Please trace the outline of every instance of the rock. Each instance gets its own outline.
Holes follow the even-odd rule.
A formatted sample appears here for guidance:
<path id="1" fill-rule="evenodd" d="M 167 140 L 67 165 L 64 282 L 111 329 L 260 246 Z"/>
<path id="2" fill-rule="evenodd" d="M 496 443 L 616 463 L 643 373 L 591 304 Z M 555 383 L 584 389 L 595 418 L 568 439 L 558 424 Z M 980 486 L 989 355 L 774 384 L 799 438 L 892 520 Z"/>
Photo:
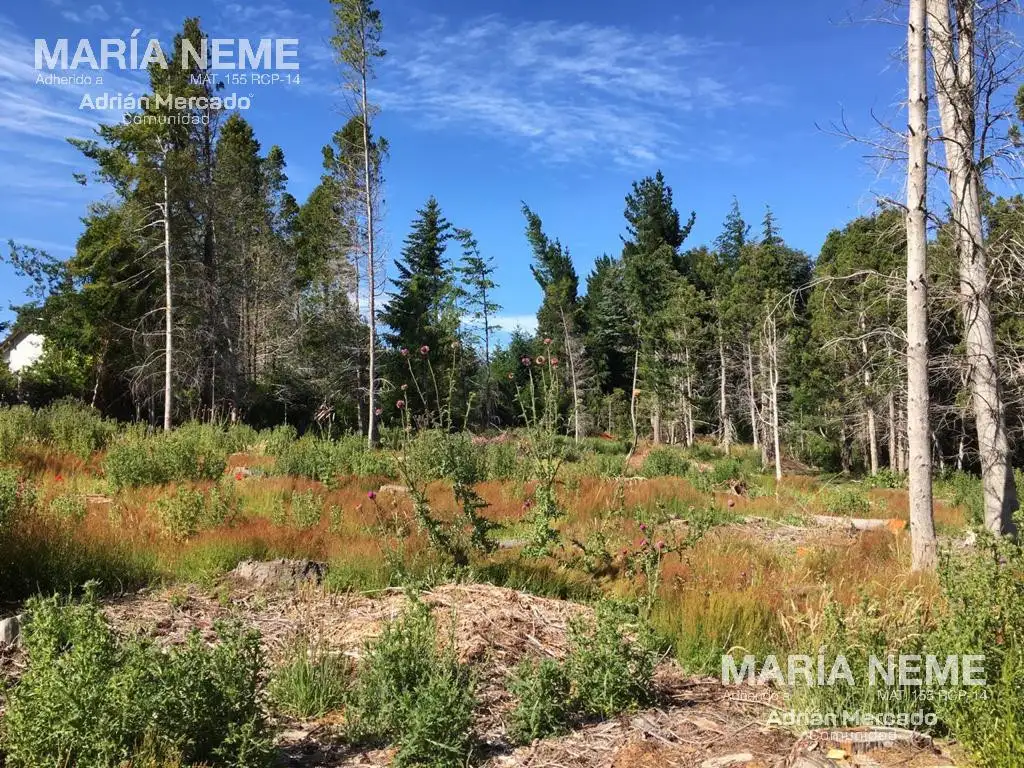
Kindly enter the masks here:
<path id="1" fill-rule="evenodd" d="M 24 618 L 24 614 L 20 614 L 0 620 L 0 646 L 9 646 L 17 643 L 19 639 L 21 627 Z"/>
<path id="2" fill-rule="evenodd" d="M 389 493 L 399 495 L 404 495 L 409 493 L 409 489 L 405 485 L 391 484 L 382 485 L 378 490 L 378 493 Z"/>
<path id="3" fill-rule="evenodd" d="M 241 562 L 228 575 L 260 587 L 288 589 L 296 587 L 304 583 L 321 584 L 327 570 L 327 564 L 309 560 L 293 560 L 282 559 L 271 561 L 259 561 L 249 560 Z"/>
<path id="4" fill-rule="evenodd" d="M 744 766 L 750 763 L 754 760 L 754 756 L 748 752 L 743 752 L 706 759 L 700 764 L 702 768 L 729 768 L 732 766 Z"/>

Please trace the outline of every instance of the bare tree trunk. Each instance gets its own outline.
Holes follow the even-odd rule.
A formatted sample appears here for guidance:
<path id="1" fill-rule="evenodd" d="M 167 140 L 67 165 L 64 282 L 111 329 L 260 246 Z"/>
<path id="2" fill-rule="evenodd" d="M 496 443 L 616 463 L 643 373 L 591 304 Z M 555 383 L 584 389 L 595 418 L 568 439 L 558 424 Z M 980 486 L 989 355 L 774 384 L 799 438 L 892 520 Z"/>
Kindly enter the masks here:
<path id="1" fill-rule="evenodd" d="M 775 475 L 777 483 L 782 481 L 781 449 L 779 403 L 779 396 L 778 329 L 774 316 L 770 316 L 768 323 L 768 333 L 767 344 L 770 393 L 771 423 L 773 447 Z"/>
<path id="2" fill-rule="evenodd" d="M 898 471 L 897 444 L 897 432 L 895 394 L 891 391 L 887 395 L 888 415 L 888 461 L 889 469 L 894 472 Z"/>
<path id="3" fill-rule="evenodd" d="M 165 296 L 165 358 L 164 381 L 164 430 L 170 430 L 172 426 L 173 391 L 172 386 L 173 360 L 173 314 L 170 203 L 170 193 L 168 159 L 168 151 L 165 146 L 163 153 L 163 201 L 162 206 L 164 246 Z"/>
<path id="4" fill-rule="evenodd" d="M 928 0 L 930 39 L 952 205 L 952 220 L 955 226 L 960 276 L 960 299 L 965 328 L 966 356 L 970 376 L 982 477 L 986 528 L 996 534 L 1013 535 L 1015 531 L 1013 518 L 1018 502 L 1009 453 L 1004 404 L 1000 388 L 994 329 L 990 308 L 987 259 L 982 218 L 980 169 L 975 156 L 978 141 L 975 120 L 978 95 L 975 82 L 974 41 L 976 30 L 973 1 L 956 0 L 957 17 L 955 35 L 950 17 L 948 0 Z"/>
<path id="5" fill-rule="evenodd" d="M 363 152 L 367 256 L 368 312 L 369 339 L 368 343 L 367 420 L 367 441 L 370 448 L 374 448 L 378 441 L 378 425 L 375 412 L 376 340 L 375 317 L 375 296 L 376 292 L 375 271 L 375 247 L 374 186 L 371 182 L 371 152 L 369 142 L 369 111 L 367 95 L 367 68 L 364 45 L 364 57 L 361 69 L 361 105 Z"/>
<path id="6" fill-rule="evenodd" d="M 662 425 L 661 416 L 661 405 L 659 397 L 655 396 L 651 417 L 652 435 L 652 441 L 654 445 L 661 445 L 661 440 Z"/>
<path id="7" fill-rule="evenodd" d="M 637 400 L 638 366 L 639 354 L 639 346 L 635 351 L 634 360 L 630 406 L 630 412 L 632 431 L 632 446 L 629 452 L 629 457 L 636 451 L 638 440 L 637 409 L 636 410 Z"/>
<path id="8" fill-rule="evenodd" d="M 573 401 L 574 440 L 577 444 L 582 440 L 582 434 L 579 391 L 576 367 L 576 356 L 573 350 L 574 344 L 570 334 L 564 309 L 560 308 L 566 350 L 569 361 Z M 486 314 L 485 316 L 485 327 L 486 325 Z"/>
<path id="9" fill-rule="evenodd" d="M 730 453 L 732 440 L 732 427 L 728 412 L 726 369 L 726 360 L 721 327 L 719 327 L 718 347 L 720 368 L 720 376 L 719 409 L 721 425 L 721 439 L 722 445 L 727 455 Z"/>
<path id="10" fill-rule="evenodd" d="M 760 442 L 758 416 L 755 398 L 755 393 L 752 346 L 747 343 L 745 352 L 747 375 L 748 395 L 750 418 L 753 436 L 753 444 L 755 448 L 760 447 Z"/>
<path id="11" fill-rule="evenodd" d="M 927 308 L 927 210 L 928 110 L 925 0 L 910 0 L 908 24 L 908 108 L 907 229 L 907 426 L 909 449 L 909 509 L 912 546 L 912 569 L 917 570 L 933 570 L 936 566 L 936 541 L 933 515 L 929 416 Z"/>
<path id="12" fill-rule="evenodd" d="M 685 415 L 685 440 L 687 447 L 692 447 L 694 442 L 695 436 L 693 397 L 693 388 L 692 371 L 690 367 L 690 351 L 688 346 L 685 351 L 686 369 L 685 381 L 686 399 L 684 411 Z"/>
<path id="13" fill-rule="evenodd" d="M 862 313 L 858 321 L 861 333 L 861 348 L 864 364 L 863 383 L 868 404 L 865 413 L 865 420 L 869 449 L 870 476 L 877 475 L 879 468 L 878 442 L 876 424 L 875 413 L 871 391 L 872 375 L 869 363 L 869 354 L 866 336 L 866 327 L 865 320 Z"/>

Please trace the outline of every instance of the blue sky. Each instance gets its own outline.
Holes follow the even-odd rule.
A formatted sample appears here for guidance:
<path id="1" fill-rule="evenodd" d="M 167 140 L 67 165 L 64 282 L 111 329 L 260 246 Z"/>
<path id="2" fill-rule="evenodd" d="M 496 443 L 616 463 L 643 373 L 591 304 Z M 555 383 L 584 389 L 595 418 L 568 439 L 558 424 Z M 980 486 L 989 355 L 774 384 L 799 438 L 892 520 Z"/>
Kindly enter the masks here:
<path id="1" fill-rule="evenodd" d="M 815 255 L 828 231 L 873 208 L 876 193 L 891 193 L 895 183 L 864 160 L 865 150 L 819 128 L 845 116 L 852 128 L 869 136 L 880 132 L 871 113 L 901 125 L 899 106 L 905 77 L 894 55 L 904 36 L 899 26 L 847 22 L 873 13 L 861 0 L 765 2 L 758 0 L 635 0 L 631 3 L 560 0 L 510 2 L 493 0 L 380 0 L 387 52 L 373 94 L 381 107 L 378 129 L 392 144 L 386 175 L 385 246 L 396 257 L 415 210 L 433 193 L 452 222 L 471 229 L 497 264 L 506 328 L 530 321 L 540 297 L 531 277 L 519 206 L 523 199 L 542 216 L 547 232 L 569 246 L 582 278 L 596 256 L 621 249 L 623 199 L 632 181 L 662 168 L 684 213 L 695 209 L 698 221 L 687 245 L 711 243 L 735 195 L 749 221 L 758 222 L 770 203 L 788 242 Z M 75 185 L 71 174 L 90 167 L 63 139 L 89 135 L 97 119 L 112 121 L 119 115 L 79 110 L 82 88 L 35 84 L 32 39 L 126 37 L 135 29 L 168 42 L 187 15 L 198 15 L 212 37 L 299 37 L 301 84 L 238 88 L 253 99 L 247 114 L 265 148 L 277 143 L 285 149 L 292 193 L 302 201 L 320 176 L 320 148 L 344 121 L 344 103 L 326 43 L 331 31 L 328 0 L 259 0 L 249 3 L 165 0 L 41 0 L 0 6 L 0 241 L 16 240 L 68 258 L 73 252 L 87 204 L 104 196 L 103 188 Z M 89 92 L 145 93 L 144 80 L 135 72 L 114 72 Z M 21 285 L 0 264 L 0 319 L 8 319 L 7 303 L 20 300 Z"/>

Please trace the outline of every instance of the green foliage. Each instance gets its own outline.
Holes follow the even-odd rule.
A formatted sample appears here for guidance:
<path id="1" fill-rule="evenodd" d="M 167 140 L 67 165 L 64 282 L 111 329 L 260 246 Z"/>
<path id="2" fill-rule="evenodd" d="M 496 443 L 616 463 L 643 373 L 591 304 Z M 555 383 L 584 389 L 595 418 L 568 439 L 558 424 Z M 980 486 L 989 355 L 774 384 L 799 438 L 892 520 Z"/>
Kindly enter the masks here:
<path id="1" fill-rule="evenodd" d="M 645 457 L 640 473 L 645 477 L 651 478 L 665 476 L 685 476 L 689 468 L 689 463 L 678 450 L 666 447 L 654 449 Z"/>
<path id="2" fill-rule="evenodd" d="M 118 432 L 118 426 L 115 422 L 103 418 L 99 412 L 78 402 L 65 400 L 58 402 L 36 413 L 38 418 L 45 420 L 49 443 L 61 451 L 75 454 L 86 459 L 94 452 L 105 448 Z"/>
<path id="3" fill-rule="evenodd" d="M 307 529 L 318 525 L 323 515 L 323 497 L 310 491 L 305 492 L 293 493 L 291 497 L 291 518 L 294 525 L 300 529 Z"/>
<path id="4" fill-rule="evenodd" d="M 16 471 L 7 469 L 0 469 L 0 532 L 6 533 L 26 514 L 34 510 L 36 498 L 35 489 L 30 481 L 21 479 Z"/>
<path id="5" fill-rule="evenodd" d="M 161 499 L 157 503 L 157 514 L 166 532 L 174 538 L 181 540 L 189 538 L 204 528 L 216 527 L 233 517 L 237 511 L 237 500 L 231 491 L 215 487 L 206 492 L 186 487 L 181 487 L 176 489 L 172 495 Z"/>
<path id="6" fill-rule="evenodd" d="M 350 738 L 396 744 L 398 748 L 394 761 L 395 766 L 460 767 L 466 765 L 472 746 L 473 682 L 467 669 L 458 662 L 451 639 L 444 648 L 438 648 L 435 623 L 427 606 L 417 601 L 399 617 L 386 625 L 380 637 L 367 645 L 364 663 L 358 671 L 346 712 Z"/>
<path id="7" fill-rule="evenodd" d="M 871 501 L 856 487 L 842 486 L 827 490 L 821 495 L 822 507 L 826 514 L 834 516 L 861 517 L 869 515 L 871 511 Z"/>
<path id="8" fill-rule="evenodd" d="M 10 461 L 14 459 L 18 447 L 32 438 L 35 433 L 35 414 L 30 407 L 23 405 L 0 408 L 0 461 Z"/>
<path id="9" fill-rule="evenodd" d="M 314 719 L 339 709 L 344 703 L 352 671 L 351 666 L 344 656 L 330 651 L 309 641 L 307 637 L 300 637 L 291 645 L 282 663 L 273 671 L 268 687 L 269 696 L 277 710 L 290 716 L 302 719 Z"/>
<path id="10" fill-rule="evenodd" d="M 906 487 L 906 477 L 896 472 L 890 468 L 881 468 L 875 475 L 865 478 L 865 485 L 870 488 L 897 489 Z"/>
<path id="11" fill-rule="evenodd" d="M 86 517 L 87 511 L 87 505 L 86 500 L 82 495 L 75 493 L 68 493 L 56 496 L 49 501 L 48 509 L 49 513 L 61 519 L 76 522 L 80 522 Z"/>
<path id="12" fill-rule="evenodd" d="M 510 717 L 509 734 L 516 743 L 527 743 L 563 732 L 571 718 L 570 683 L 563 665 L 552 659 L 526 660 L 519 664 L 509 682 L 509 692 L 518 700 Z"/>
<path id="13" fill-rule="evenodd" d="M 935 698 L 935 708 L 941 719 L 972 754 L 978 765 L 987 768 L 1010 768 L 1024 751 L 1024 594 L 1024 550 L 1016 543 L 980 532 L 977 550 L 957 554 L 944 552 L 940 567 L 940 580 L 946 600 L 945 609 L 937 619 L 929 640 L 930 645 L 945 654 L 980 656 L 986 684 L 983 688 L 963 688 L 960 695 Z"/>
<path id="14" fill-rule="evenodd" d="M 945 658 L 947 650 L 939 646 L 928 646 L 927 635 L 929 618 L 920 601 L 909 595 L 907 600 L 897 607 L 886 607 L 866 597 L 851 608 L 844 608 L 835 602 L 828 602 L 819 630 L 804 639 L 805 645 L 800 651 L 812 658 L 824 655 L 827 675 L 836 656 L 843 654 L 852 675 L 852 681 L 839 677 L 830 685 L 819 685 L 800 676 L 795 676 L 796 687 L 791 691 L 791 704 L 796 710 L 819 715 L 833 713 L 838 717 L 844 710 L 907 717 L 917 712 L 931 713 L 931 700 L 923 686 L 900 685 L 897 678 L 891 684 L 871 684 L 872 678 L 869 672 L 872 657 L 884 661 L 904 655 L 923 655 L 932 653 Z"/>
<path id="15" fill-rule="evenodd" d="M 116 768 L 140 754 L 158 761 L 206 764 L 236 768 L 258 768 L 269 764 L 271 741 L 259 703 L 262 662 L 258 635 L 234 625 L 218 626 L 218 643 L 210 647 L 194 634 L 185 645 L 165 651 L 141 640 L 122 640 L 114 635 L 91 597 L 81 604 L 66 604 L 56 598 L 34 598 L 27 606 L 29 620 L 23 634 L 28 661 L 24 675 L 9 693 L 3 727 L 7 764 L 17 768 L 74 765 L 83 768 Z"/>
<path id="16" fill-rule="evenodd" d="M 936 495 L 947 499 L 953 504 L 967 508 L 969 521 L 972 525 L 979 526 L 984 522 L 984 500 L 981 481 L 978 476 L 963 471 L 949 471 L 939 476 L 934 483 L 934 491 Z"/>
<path id="17" fill-rule="evenodd" d="M 597 604 L 593 620 L 576 617 L 569 622 L 570 651 L 562 663 L 546 660 L 537 663 L 528 661 L 518 667 L 509 685 L 518 701 L 510 719 L 512 736 L 522 742 L 561 732 L 574 720 L 590 717 L 608 718 L 649 704 L 654 699 L 653 674 L 658 655 L 655 639 L 649 624 L 624 605 L 603 601 Z"/>
<path id="18" fill-rule="evenodd" d="M 306 477 L 327 484 L 333 483 L 338 477 L 350 475 L 366 476 L 379 475 L 390 477 L 395 476 L 395 466 L 385 453 L 368 451 L 365 439 L 357 435 L 348 435 L 335 439 L 324 439 L 308 433 L 298 440 L 281 442 L 273 446 L 277 453 L 276 469 L 277 473 Z"/>
<path id="19" fill-rule="evenodd" d="M 104 465 L 105 474 L 115 491 L 123 488 L 166 484 L 171 482 L 211 480 L 219 478 L 224 471 L 228 451 L 221 431 L 214 427 L 192 423 L 171 431 L 148 436 L 132 434 L 118 442 L 108 451 Z"/>

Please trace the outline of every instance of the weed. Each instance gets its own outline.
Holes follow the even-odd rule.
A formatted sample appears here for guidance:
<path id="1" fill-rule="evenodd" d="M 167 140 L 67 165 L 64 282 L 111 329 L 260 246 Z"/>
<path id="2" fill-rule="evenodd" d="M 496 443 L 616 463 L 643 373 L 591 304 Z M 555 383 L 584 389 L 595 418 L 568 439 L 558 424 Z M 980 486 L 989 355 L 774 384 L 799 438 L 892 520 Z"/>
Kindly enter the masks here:
<path id="1" fill-rule="evenodd" d="M 46 765 L 74 765 L 83 768 L 114 768 L 142 752 L 159 760 L 254 768 L 268 765 L 272 744 L 258 702 L 262 664 L 258 635 L 230 624 L 218 626 L 219 644 L 209 647 L 194 634 L 185 645 L 165 652 L 144 641 L 118 639 L 106 623 L 98 606 L 91 598 L 80 604 L 37 598 L 29 601 L 24 640 L 28 661 L 25 673 L 9 693 L 4 722 L 5 749 L 8 766 L 27 768 Z"/>
<path id="2" fill-rule="evenodd" d="M 367 645 L 364 664 L 358 671 L 347 709 L 349 736 L 354 739 L 396 743 L 398 750 L 393 763 L 397 766 L 461 767 L 466 764 L 472 746 L 471 731 L 474 704 L 473 683 L 467 669 L 458 662 L 451 642 L 443 649 L 437 647 L 435 623 L 427 605 L 415 601 L 400 617 L 386 625 L 380 637 Z"/>
<path id="3" fill-rule="evenodd" d="M 509 732 L 512 739 L 519 743 L 529 743 L 537 739 L 559 734 L 565 730 L 572 714 L 570 699 L 570 681 L 563 666 L 553 659 L 526 660 L 519 664 L 509 682 L 509 690 L 518 700 L 512 713 Z"/>
<path id="4" fill-rule="evenodd" d="M 647 478 L 666 476 L 685 476 L 689 468 L 689 463 L 680 451 L 670 448 L 658 448 L 653 450 L 645 457 L 640 473 Z"/>
<path id="5" fill-rule="evenodd" d="M 290 716 L 305 719 L 318 718 L 341 707 L 344 702 L 351 674 L 351 667 L 344 657 L 313 643 L 306 637 L 298 637 L 288 650 L 285 659 L 273 672 L 268 688 L 270 699 L 278 710 Z"/>

